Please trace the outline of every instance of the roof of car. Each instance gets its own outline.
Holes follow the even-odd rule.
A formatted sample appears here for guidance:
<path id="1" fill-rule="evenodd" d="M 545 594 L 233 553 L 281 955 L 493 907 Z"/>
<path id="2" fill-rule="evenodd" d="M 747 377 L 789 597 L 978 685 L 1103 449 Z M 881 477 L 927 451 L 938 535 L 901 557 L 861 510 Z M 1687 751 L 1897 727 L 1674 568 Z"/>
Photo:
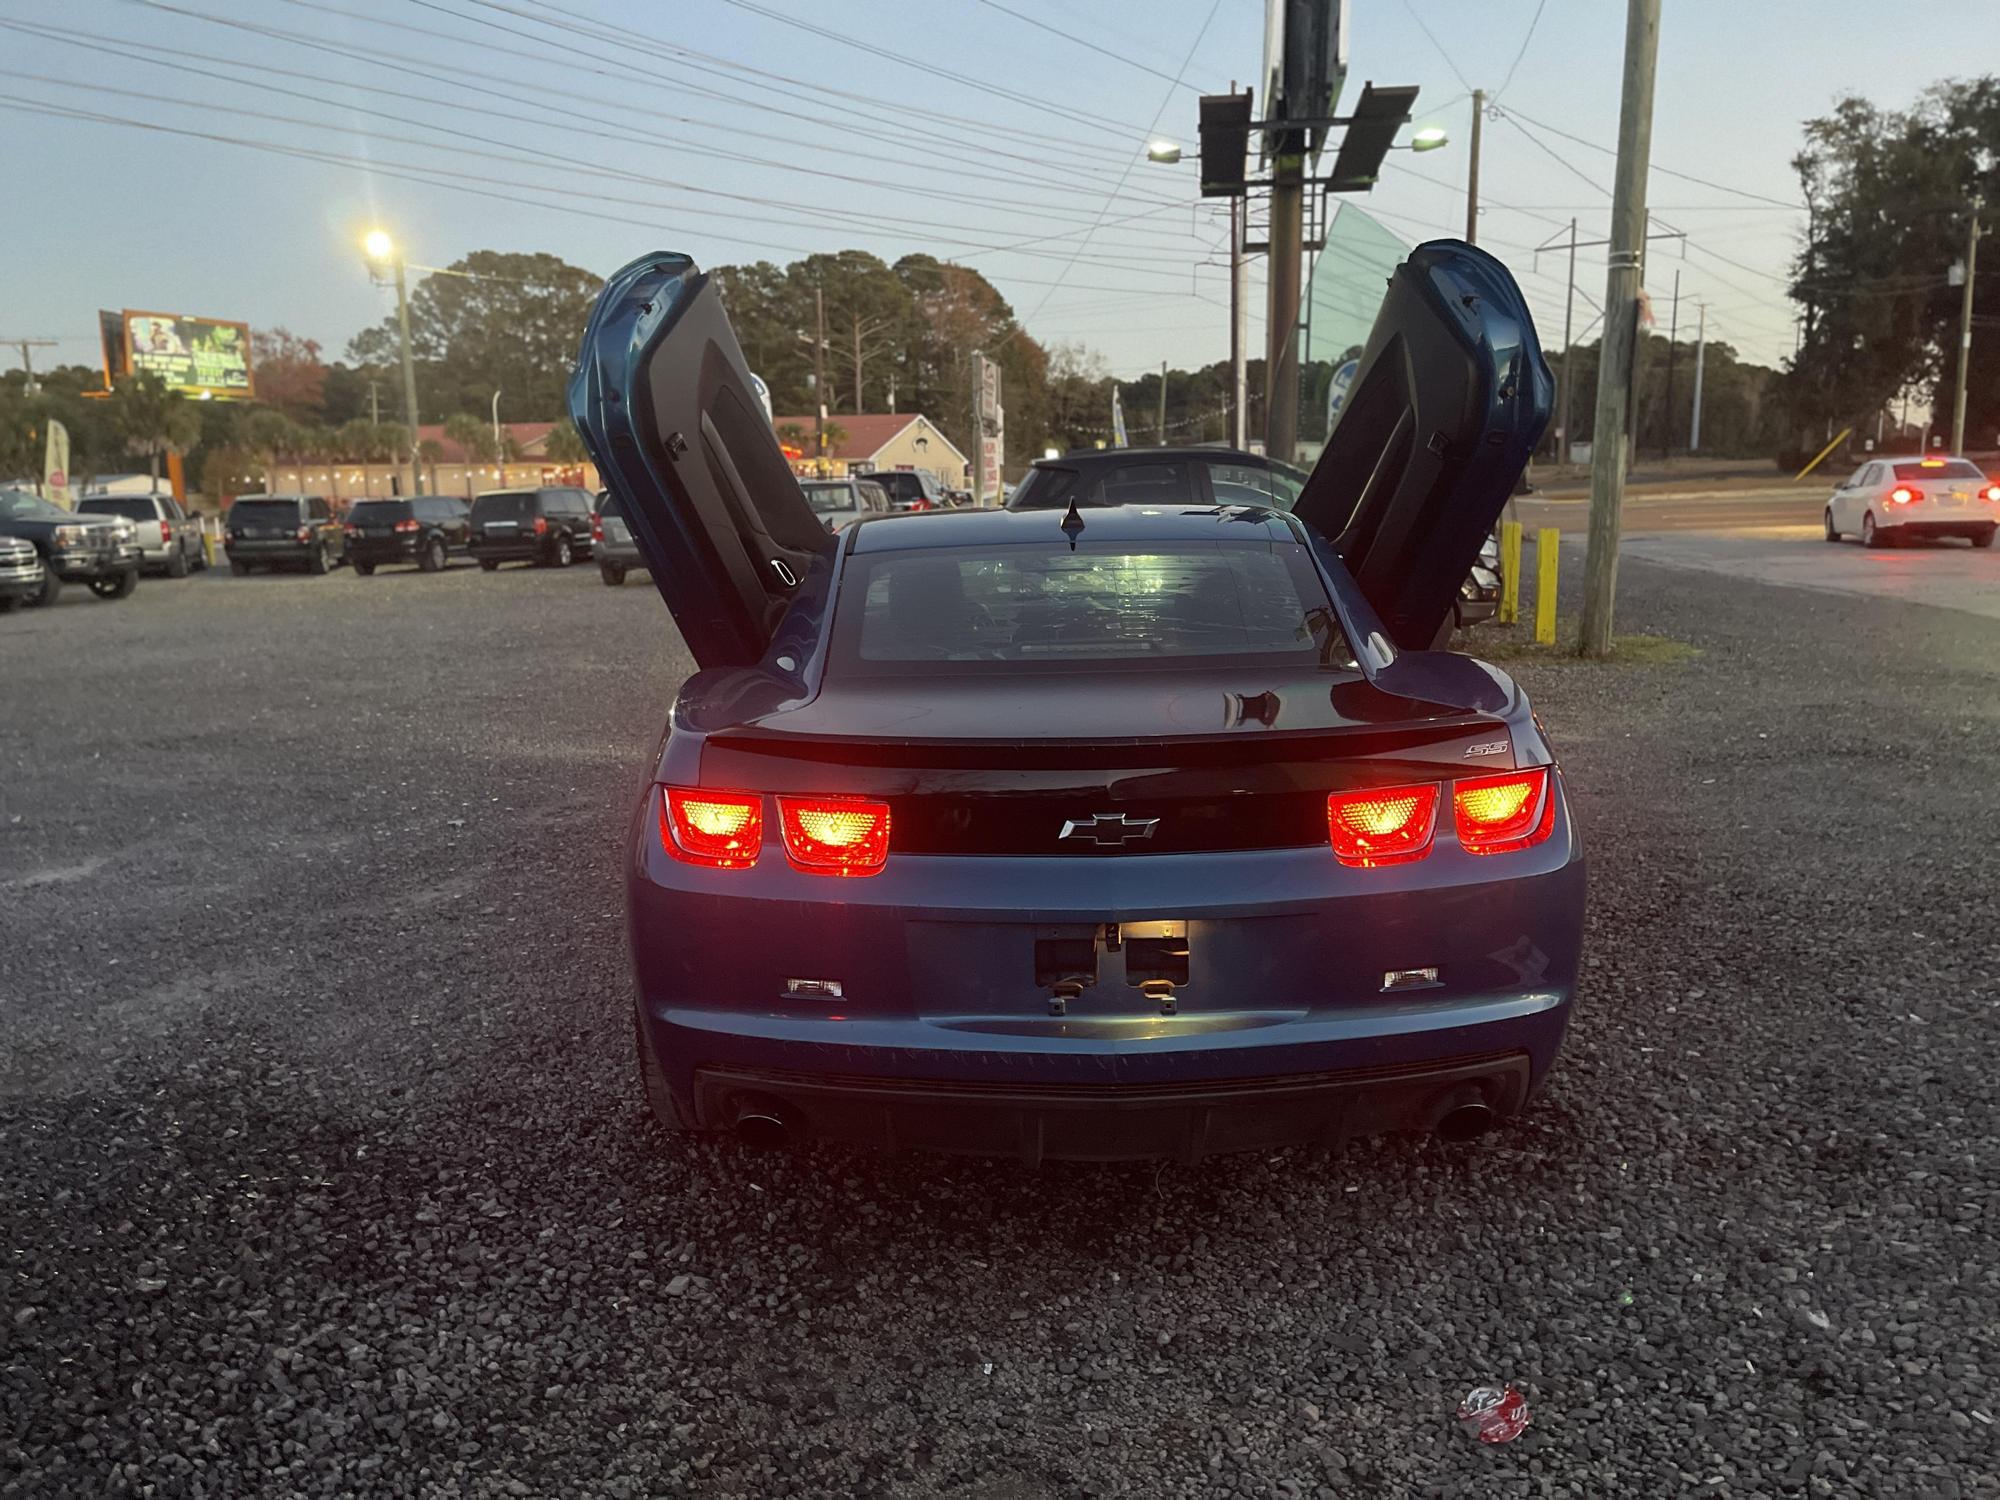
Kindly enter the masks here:
<path id="1" fill-rule="evenodd" d="M 1197 458 L 1215 462 L 1242 464 L 1259 468 L 1288 467 L 1262 455 L 1220 445 L 1180 444 L 1114 448 L 1087 448 L 1073 449 L 1059 457 L 1035 460 L 1036 467 L 1071 468 L 1083 463 L 1109 462 L 1116 463 L 1129 462 L 1135 458 Z"/>
<path id="2" fill-rule="evenodd" d="M 866 518 L 850 529 L 855 552 L 1065 542 L 1070 536 L 1061 528 L 1068 512 L 1053 509 L 1024 511 L 981 509 L 901 513 Z M 1177 507 L 1137 505 L 1090 508 L 1080 513 L 1085 528 L 1075 536 L 1077 541 L 1098 542 L 1216 540 L 1222 527 L 1234 528 L 1220 540 L 1297 541 L 1297 534 L 1283 512 L 1250 506 Z"/>

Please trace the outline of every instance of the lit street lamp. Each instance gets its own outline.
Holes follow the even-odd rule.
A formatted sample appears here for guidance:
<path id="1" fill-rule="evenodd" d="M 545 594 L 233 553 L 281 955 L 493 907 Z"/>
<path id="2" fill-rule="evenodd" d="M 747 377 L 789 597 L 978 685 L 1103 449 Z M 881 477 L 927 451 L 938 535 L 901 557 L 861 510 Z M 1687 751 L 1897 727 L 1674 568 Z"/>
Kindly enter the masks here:
<path id="1" fill-rule="evenodd" d="M 397 297 L 402 377 L 406 422 L 408 427 L 413 488 L 415 495 L 423 494 L 422 464 L 418 436 L 418 412 L 411 341 L 404 260 L 389 235 L 380 229 L 369 231 L 362 242 L 373 276 L 392 273 Z"/>
<path id="2" fill-rule="evenodd" d="M 1421 128 L 1413 134 L 1408 144 L 1411 151 L 1420 153 L 1438 149 L 1448 144 L 1449 140 L 1448 133 L 1441 127 L 1432 126 Z"/>
<path id="3" fill-rule="evenodd" d="M 1179 145 L 1163 140 L 1150 142 L 1147 151 L 1147 156 L 1150 161 L 1166 164 L 1176 164 L 1182 159 L 1182 151 Z"/>

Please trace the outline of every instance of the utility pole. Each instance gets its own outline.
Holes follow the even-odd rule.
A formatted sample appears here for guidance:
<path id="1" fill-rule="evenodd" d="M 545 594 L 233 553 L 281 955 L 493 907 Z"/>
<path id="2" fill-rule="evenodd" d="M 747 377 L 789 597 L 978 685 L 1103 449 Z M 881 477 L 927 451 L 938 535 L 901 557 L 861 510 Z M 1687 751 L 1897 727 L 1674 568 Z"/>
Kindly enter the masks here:
<path id="1" fill-rule="evenodd" d="M 1567 289 L 1566 294 L 1564 348 L 1560 393 L 1559 440 L 1562 450 L 1558 457 L 1560 463 L 1568 465 L 1573 444 L 1570 422 L 1573 363 L 1572 354 L 1573 348 L 1572 333 L 1575 286 L 1575 265 L 1577 242 L 1577 220 L 1573 217 L 1570 224 Z"/>
<path id="2" fill-rule="evenodd" d="M 1672 418 L 1675 360 L 1677 345 L 1677 329 L 1680 270 L 1676 268 L 1670 325 L 1669 348 L 1667 352 L 1662 437 L 1662 459 L 1670 459 L 1672 455 Z"/>
<path id="3" fill-rule="evenodd" d="M 827 410 L 824 377 L 825 321 L 823 289 L 815 286 L 816 332 L 814 344 L 815 442 L 814 474 L 824 477 L 827 471 L 825 429 Z"/>
<path id="4" fill-rule="evenodd" d="M 1159 445 L 1166 446 L 1166 406 L 1168 361 L 1162 360 L 1161 374 L 1157 408 L 1157 427 Z"/>
<path id="5" fill-rule="evenodd" d="M 1274 160 L 1270 200 L 1265 437 L 1267 457 L 1285 462 L 1293 461 L 1297 443 L 1299 395 L 1296 336 L 1301 292 L 1303 241 L 1304 157 L 1295 150 Z"/>
<path id="6" fill-rule="evenodd" d="M 1485 111 L 1486 93 L 1482 90 L 1474 90 L 1472 96 L 1473 108 L 1470 143 L 1465 239 L 1467 243 L 1476 244 L 1479 189 L 1479 175 L 1483 116 Z"/>
<path id="7" fill-rule="evenodd" d="M 371 416 L 371 425 L 380 426 L 379 409 L 379 383 L 371 378 L 368 382 Z"/>
<path id="8" fill-rule="evenodd" d="M 39 391 L 32 360 L 32 350 L 36 348 L 52 348 L 57 346 L 56 340 L 47 339 L 18 338 L 5 340 L 20 350 L 26 377 L 23 395 L 33 396 Z"/>
<path id="9" fill-rule="evenodd" d="M 505 486 L 505 456 L 498 411 L 499 401 L 502 391 L 497 389 L 493 394 L 491 406 L 491 428 L 496 457 L 496 471 L 501 487 Z"/>
<path id="10" fill-rule="evenodd" d="M 1637 337 L 1642 260 L 1647 230 L 1646 203 L 1661 0 L 1629 0 L 1617 156 L 1592 457 L 1592 485 L 1579 652 L 1586 657 L 1606 657 L 1611 647 L 1623 491 L 1627 465 L 1627 423 Z"/>
<path id="11" fill-rule="evenodd" d="M 1699 314 L 1697 344 L 1695 361 L 1688 450 L 1692 455 L 1700 449 L 1702 398 L 1705 357 L 1705 301 L 1698 303 Z M 1878 448 L 1881 434 L 1878 424 Z"/>
<path id="12" fill-rule="evenodd" d="M 422 457 L 418 429 L 418 411 L 410 328 L 404 256 L 397 252 L 394 261 L 394 277 L 398 306 L 401 366 L 406 418 L 409 428 L 410 458 L 412 469 L 413 493 L 418 496 L 424 495 Z"/>
<path id="13" fill-rule="evenodd" d="M 1232 439 L 1235 449 L 1245 450 L 1248 439 L 1247 408 L 1247 289 L 1246 260 L 1243 248 L 1247 204 L 1243 198 L 1231 196 L 1230 201 L 1231 264 L 1231 299 Z"/>
<path id="14" fill-rule="evenodd" d="M 1951 454 L 1963 454 L 1967 388 L 1972 332 L 1976 259 L 1981 230 L 1979 219 L 1981 202 L 1976 198 L 1972 201 L 1968 231 L 1961 313 L 1960 343 L 1953 411 Z"/>

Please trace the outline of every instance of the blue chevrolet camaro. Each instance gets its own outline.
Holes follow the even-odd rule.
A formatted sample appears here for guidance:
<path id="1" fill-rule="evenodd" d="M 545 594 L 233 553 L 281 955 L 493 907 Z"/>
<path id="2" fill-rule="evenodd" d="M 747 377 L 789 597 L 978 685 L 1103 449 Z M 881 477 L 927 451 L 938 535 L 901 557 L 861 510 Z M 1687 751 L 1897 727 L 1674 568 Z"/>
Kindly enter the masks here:
<path id="1" fill-rule="evenodd" d="M 1149 492 L 1144 503 L 879 516 L 830 534 L 804 499 L 765 418 L 715 289 L 685 256 L 650 254 L 612 278 L 587 330 L 570 407 L 699 666 L 673 704 L 626 858 L 639 1079 L 647 1105 L 667 1128 L 1045 1157 L 1198 1156 L 1407 1127 L 1463 1138 L 1526 1106 L 1549 1076 L 1571 1012 L 1583 920 L 1584 862 L 1553 755 L 1522 691 L 1498 669 L 1434 647 L 1465 575 L 1548 419 L 1552 383 L 1519 292 L 1501 264 L 1468 245 L 1420 246 L 1393 277 L 1341 421 L 1291 512 Z"/>

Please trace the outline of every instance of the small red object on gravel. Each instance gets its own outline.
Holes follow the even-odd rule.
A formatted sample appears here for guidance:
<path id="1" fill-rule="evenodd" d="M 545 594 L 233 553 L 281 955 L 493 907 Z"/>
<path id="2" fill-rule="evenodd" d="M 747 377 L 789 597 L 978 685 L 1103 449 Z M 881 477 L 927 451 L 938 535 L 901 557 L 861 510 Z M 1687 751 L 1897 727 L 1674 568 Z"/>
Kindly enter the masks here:
<path id="1" fill-rule="evenodd" d="M 1456 1415 L 1463 1428 L 1481 1443 L 1492 1444 L 1506 1443 L 1518 1437 L 1530 1424 L 1531 1418 L 1528 1406 L 1518 1390 L 1510 1385 L 1503 1387 L 1482 1387 L 1473 1389 L 1460 1404 Z"/>

